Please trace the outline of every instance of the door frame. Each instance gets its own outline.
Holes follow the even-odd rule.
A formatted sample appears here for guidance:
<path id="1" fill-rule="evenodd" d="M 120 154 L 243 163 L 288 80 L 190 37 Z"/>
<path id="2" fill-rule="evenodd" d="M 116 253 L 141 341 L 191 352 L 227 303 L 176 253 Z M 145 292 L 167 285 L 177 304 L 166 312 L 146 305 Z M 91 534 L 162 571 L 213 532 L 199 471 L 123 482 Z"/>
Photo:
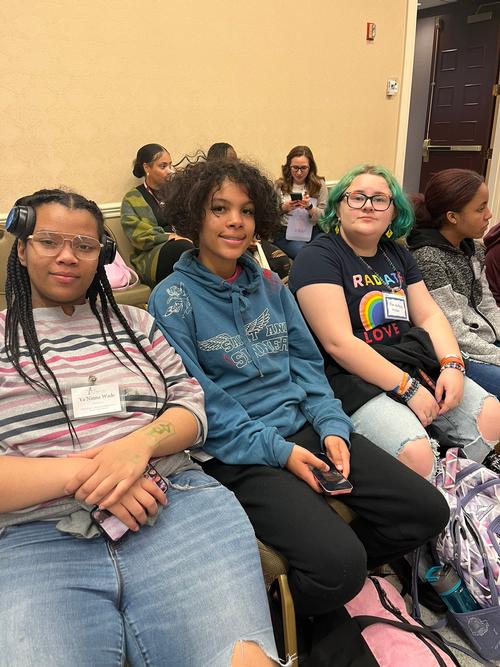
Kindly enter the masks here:
<path id="1" fill-rule="evenodd" d="M 407 0 L 404 53 L 401 86 L 400 108 L 397 132 L 394 172 L 399 181 L 403 181 L 410 108 L 411 91 L 415 50 L 417 14 L 417 0 Z M 492 157 L 489 161 L 486 178 L 490 196 L 489 204 L 493 214 L 492 219 L 492 225 L 500 221 L 500 96 L 497 95 L 495 107 L 492 135 Z"/>

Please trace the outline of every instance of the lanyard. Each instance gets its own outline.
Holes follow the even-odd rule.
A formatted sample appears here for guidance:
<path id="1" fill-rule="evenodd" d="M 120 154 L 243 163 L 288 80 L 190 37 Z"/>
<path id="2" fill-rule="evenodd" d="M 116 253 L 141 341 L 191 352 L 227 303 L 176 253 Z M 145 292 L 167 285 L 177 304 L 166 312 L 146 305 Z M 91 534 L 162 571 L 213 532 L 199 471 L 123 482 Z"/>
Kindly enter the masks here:
<path id="1" fill-rule="evenodd" d="M 159 199 L 156 194 L 154 190 L 147 184 L 146 179 L 144 182 L 145 187 L 147 190 L 155 200 L 159 207 L 162 209 L 165 207 L 165 202 Z"/>
<path id="2" fill-rule="evenodd" d="M 394 273 L 398 278 L 398 286 L 392 286 L 376 271 L 371 266 L 364 258 L 359 255 L 353 250 L 353 251 L 356 256 L 381 282 L 388 290 L 392 293 L 398 292 L 402 290 L 402 280 L 400 274 L 397 270 L 393 263 L 383 249 L 377 246 L 377 250 L 380 250 L 383 256 L 392 269 Z"/>

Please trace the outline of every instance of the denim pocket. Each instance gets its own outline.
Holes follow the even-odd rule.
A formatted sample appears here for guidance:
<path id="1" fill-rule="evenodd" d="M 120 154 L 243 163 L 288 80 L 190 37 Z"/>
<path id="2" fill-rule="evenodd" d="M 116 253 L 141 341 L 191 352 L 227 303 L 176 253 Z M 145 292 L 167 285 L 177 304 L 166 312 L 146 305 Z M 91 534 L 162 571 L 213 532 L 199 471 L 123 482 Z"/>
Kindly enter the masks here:
<path id="1" fill-rule="evenodd" d="M 199 470 L 188 470 L 175 475 L 167 480 L 170 488 L 180 491 L 195 490 L 201 490 L 209 488 L 220 487 L 221 485 L 219 482 L 205 473 Z"/>

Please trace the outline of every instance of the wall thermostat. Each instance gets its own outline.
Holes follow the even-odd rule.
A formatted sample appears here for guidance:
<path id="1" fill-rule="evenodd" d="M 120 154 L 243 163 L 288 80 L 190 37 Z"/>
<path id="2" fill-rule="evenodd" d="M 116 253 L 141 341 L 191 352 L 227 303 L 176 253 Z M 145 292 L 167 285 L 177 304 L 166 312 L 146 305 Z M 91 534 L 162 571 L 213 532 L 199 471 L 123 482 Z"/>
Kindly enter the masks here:
<path id="1" fill-rule="evenodd" d="M 393 96 L 397 94 L 399 90 L 399 85 L 396 79 L 390 79 L 387 81 L 386 94 L 388 96 Z"/>

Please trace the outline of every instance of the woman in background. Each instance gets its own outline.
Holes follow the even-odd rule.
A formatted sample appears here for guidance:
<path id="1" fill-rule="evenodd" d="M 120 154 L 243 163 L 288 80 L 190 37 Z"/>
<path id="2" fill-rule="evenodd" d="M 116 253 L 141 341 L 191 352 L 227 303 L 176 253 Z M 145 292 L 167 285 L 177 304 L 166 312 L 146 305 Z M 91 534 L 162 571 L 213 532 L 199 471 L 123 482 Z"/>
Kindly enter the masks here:
<path id="1" fill-rule="evenodd" d="M 500 310 L 491 292 L 485 273 L 485 258 L 484 247 L 480 242 L 488 227 L 492 214 L 488 206 L 488 189 L 482 176 L 473 171 L 462 169 L 447 169 L 432 175 L 423 193 L 413 197 L 415 213 L 415 225 L 407 239 L 408 245 L 420 269 L 427 288 L 449 321 L 460 348 L 467 360 L 467 375 L 492 394 L 500 398 Z"/>
<path id="2" fill-rule="evenodd" d="M 283 216 L 281 222 L 281 229 L 275 238 L 275 244 L 293 259 L 297 254 L 307 243 L 321 232 L 317 225 L 325 207 L 328 196 L 328 192 L 324 179 L 317 174 L 317 167 L 311 149 L 307 146 L 295 146 L 288 154 L 285 163 L 282 167 L 282 177 L 276 182 L 275 187 L 280 199 L 280 206 Z"/>
<path id="3" fill-rule="evenodd" d="M 498 306 L 500 307 L 500 223 L 496 223 L 484 237 L 486 270 L 486 274 L 489 286 Z"/>
<path id="4" fill-rule="evenodd" d="M 128 192 L 123 199 L 121 209 L 121 220 L 122 226 L 134 249 L 135 253 L 131 260 L 143 283 L 153 286 L 172 272 L 174 264 L 184 251 L 194 246 L 190 240 L 176 234 L 175 229 L 165 224 L 165 206 L 162 190 L 175 171 L 169 152 L 160 144 L 147 144 L 139 149 L 133 167 L 133 175 L 137 178 L 144 178 L 144 182 Z"/>
<path id="5" fill-rule="evenodd" d="M 405 236 L 412 224 L 413 211 L 399 184 L 388 170 L 381 166 L 361 165 L 346 173 L 331 191 L 322 226 L 328 232 L 304 248 L 292 267 L 290 286 L 309 325 L 323 348 L 327 374 L 347 413 L 351 415 L 355 429 L 430 481 L 434 478 L 437 443 L 431 440 L 426 430 L 432 428 L 435 436 L 463 448 L 468 457 L 479 462 L 494 456 L 493 448 L 500 436 L 500 405 L 497 399 L 464 375 L 464 363 L 450 324 L 428 291 L 414 259 L 408 250 L 394 240 Z"/>
<path id="6" fill-rule="evenodd" d="M 231 144 L 224 142 L 219 142 L 211 145 L 207 153 L 207 160 L 222 159 L 237 160 L 237 154 L 234 148 Z"/>

